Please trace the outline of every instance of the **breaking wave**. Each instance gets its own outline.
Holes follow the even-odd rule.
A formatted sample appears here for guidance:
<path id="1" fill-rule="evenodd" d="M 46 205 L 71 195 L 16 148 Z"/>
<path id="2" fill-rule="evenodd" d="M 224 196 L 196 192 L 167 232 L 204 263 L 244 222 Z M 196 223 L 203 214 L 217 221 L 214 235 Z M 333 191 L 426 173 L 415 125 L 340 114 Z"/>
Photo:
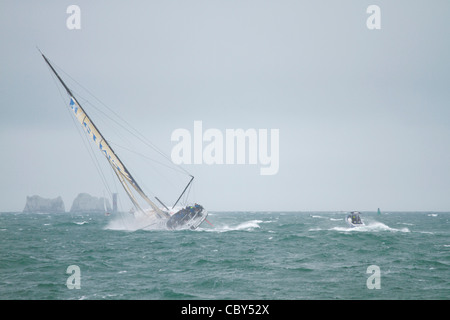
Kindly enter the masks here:
<path id="1" fill-rule="evenodd" d="M 209 228 L 201 229 L 205 231 L 218 232 L 239 231 L 251 231 L 257 228 L 260 228 L 260 223 L 264 223 L 264 221 L 260 220 L 252 220 L 244 222 L 243 222 L 236 225 L 231 225 L 225 224 L 216 226 L 213 228 Z"/>
<path id="2" fill-rule="evenodd" d="M 328 230 L 331 230 L 349 232 L 379 232 L 383 231 L 396 232 L 410 232 L 410 231 L 407 227 L 401 228 L 392 228 L 383 223 L 379 222 L 372 222 L 363 226 L 354 228 L 348 227 L 335 227 Z"/>
<path id="3" fill-rule="evenodd" d="M 152 218 L 144 217 L 146 216 L 139 217 L 135 217 L 131 215 L 118 215 L 110 220 L 104 228 L 106 230 L 127 231 L 150 230 L 166 230 L 165 224 L 161 224 L 161 222 Z"/>
<path id="4" fill-rule="evenodd" d="M 366 225 L 359 227 L 351 228 L 353 227 L 346 226 L 342 226 L 334 227 L 326 229 L 318 228 L 312 228 L 308 230 L 311 231 L 319 231 L 326 230 L 330 231 L 347 232 L 381 232 L 385 231 L 392 232 L 403 232 L 407 233 L 411 231 L 407 227 L 401 228 L 392 228 L 383 223 L 379 222 L 372 222 L 370 223 L 366 223 Z"/>
<path id="5" fill-rule="evenodd" d="M 88 221 L 83 221 L 79 222 L 74 222 L 75 224 L 80 225 L 88 224 Z"/>

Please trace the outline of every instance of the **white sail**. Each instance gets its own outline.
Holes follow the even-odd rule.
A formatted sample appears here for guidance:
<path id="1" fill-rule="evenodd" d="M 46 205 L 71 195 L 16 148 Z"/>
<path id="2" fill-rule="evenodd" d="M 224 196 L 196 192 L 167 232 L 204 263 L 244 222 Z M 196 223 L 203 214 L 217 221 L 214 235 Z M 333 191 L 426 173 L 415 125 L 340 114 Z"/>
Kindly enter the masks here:
<path id="1" fill-rule="evenodd" d="M 129 187 L 130 184 L 138 193 L 152 208 L 154 210 L 160 214 L 162 212 L 147 196 L 142 190 L 110 146 L 80 105 L 72 95 L 70 101 L 70 106 L 75 117 L 85 130 L 88 135 L 104 155 L 114 170 L 128 195 L 137 208 L 141 211 L 143 211 Z"/>
<path id="2" fill-rule="evenodd" d="M 135 196 L 131 191 L 130 186 L 137 192 L 139 196 L 145 200 L 151 207 L 158 217 L 164 217 L 168 218 L 171 216 L 166 212 L 162 211 L 157 205 L 150 200 L 134 179 L 103 136 L 74 96 L 70 89 L 66 85 L 45 56 L 41 53 L 46 62 L 57 77 L 66 90 L 68 95 L 70 96 L 70 107 L 74 116 L 84 129 L 93 142 L 94 142 L 107 159 L 117 176 L 128 196 L 137 209 L 142 212 L 147 213 L 148 211 L 142 209 Z"/>
<path id="3" fill-rule="evenodd" d="M 206 220 L 208 213 L 202 206 L 196 203 L 181 209 L 170 216 L 168 207 L 161 202 L 157 197 L 155 197 L 167 210 L 167 212 L 160 209 L 156 204 L 151 201 L 141 188 L 103 136 L 72 93 L 48 60 L 41 52 L 44 59 L 48 65 L 65 89 L 70 99 L 69 106 L 73 115 L 83 128 L 91 140 L 99 149 L 108 161 L 121 184 L 132 202 L 138 211 L 144 214 L 155 216 L 162 219 L 154 221 L 145 227 L 161 226 L 168 229 L 184 229 L 182 228 L 196 229 L 202 222 Z M 190 175 L 191 179 L 173 206 L 172 209 L 176 206 L 193 181 L 194 177 Z M 152 209 L 142 208 L 139 203 L 137 197 L 142 198 Z"/>

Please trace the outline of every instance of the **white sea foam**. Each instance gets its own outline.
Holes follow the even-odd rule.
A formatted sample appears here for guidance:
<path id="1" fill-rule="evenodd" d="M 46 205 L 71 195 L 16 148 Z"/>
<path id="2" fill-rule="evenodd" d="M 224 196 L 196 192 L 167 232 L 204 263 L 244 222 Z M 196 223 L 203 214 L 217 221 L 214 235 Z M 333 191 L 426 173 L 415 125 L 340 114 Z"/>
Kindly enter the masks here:
<path id="1" fill-rule="evenodd" d="M 244 222 L 236 225 L 227 225 L 229 224 L 218 225 L 213 228 L 207 228 L 201 229 L 205 231 L 218 232 L 239 231 L 250 231 L 255 229 L 256 228 L 260 228 L 260 223 L 265 223 L 265 221 L 259 220 L 252 220 Z"/>
<path id="2" fill-rule="evenodd" d="M 159 221 L 154 218 L 145 216 L 138 216 L 134 217 L 133 215 L 129 214 L 122 214 L 112 217 L 104 229 L 109 230 L 126 231 L 149 230 L 158 230 L 165 229 L 164 225 Z"/>
<path id="3" fill-rule="evenodd" d="M 367 223 L 363 226 L 353 228 L 349 227 L 334 227 L 328 230 L 342 231 L 345 232 L 378 232 L 382 231 L 399 232 L 410 232 L 410 231 L 407 227 L 396 229 L 398 228 L 392 228 L 383 223 L 379 222 L 371 222 Z"/>
<path id="4" fill-rule="evenodd" d="M 323 216 L 317 215 L 310 215 L 311 218 L 325 219 L 328 218 Z"/>
<path id="5" fill-rule="evenodd" d="M 418 233 L 427 234 L 429 234 L 434 235 L 435 233 L 436 232 L 426 231 L 418 231 Z"/>
<path id="6" fill-rule="evenodd" d="M 263 223 L 263 221 L 259 220 L 252 220 L 250 221 L 244 222 L 236 226 L 236 230 L 245 230 L 257 228 L 260 228 L 259 223 Z"/>
<path id="7" fill-rule="evenodd" d="M 339 226 L 330 228 L 326 228 L 324 229 L 319 227 L 315 228 L 310 228 L 309 231 L 319 231 L 326 230 L 330 231 L 349 232 L 378 232 L 382 231 L 397 232 L 409 232 L 411 231 L 407 228 L 392 228 L 380 222 L 371 222 L 367 223 L 363 226 L 353 228 L 348 226 Z"/>

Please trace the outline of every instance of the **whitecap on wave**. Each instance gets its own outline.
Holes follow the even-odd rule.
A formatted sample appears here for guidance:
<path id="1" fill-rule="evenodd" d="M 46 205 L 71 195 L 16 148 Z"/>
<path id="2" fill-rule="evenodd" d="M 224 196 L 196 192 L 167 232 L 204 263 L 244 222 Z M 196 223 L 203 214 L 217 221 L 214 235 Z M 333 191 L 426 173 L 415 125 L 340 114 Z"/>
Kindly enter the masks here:
<path id="1" fill-rule="evenodd" d="M 80 222 L 74 222 L 75 224 L 80 225 L 88 224 L 88 222 L 86 221 L 82 221 Z"/>
<path id="2" fill-rule="evenodd" d="M 165 225 L 161 225 L 161 222 L 155 219 L 144 216 L 139 216 L 135 217 L 131 215 L 118 215 L 109 221 L 107 225 L 103 228 L 107 230 L 126 231 L 149 230 L 166 230 Z"/>
<path id="3" fill-rule="evenodd" d="M 410 232 L 410 231 L 407 227 L 396 229 L 398 228 L 392 228 L 380 222 L 371 222 L 363 226 L 354 228 L 348 227 L 336 227 L 329 229 L 332 230 L 349 232 L 378 232 L 382 231 L 397 232 Z"/>
<path id="4" fill-rule="evenodd" d="M 383 231 L 396 232 L 410 232 L 410 231 L 407 227 L 401 228 L 392 228 L 380 222 L 373 222 L 369 223 L 366 223 L 366 225 L 358 227 L 352 228 L 353 227 L 343 226 L 333 227 L 328 229 L 316 228 L 312 228 L 308 230 L 310 231 L 317 231 L 326 230 L 330 231 L 349 232 L 379 232 Z"/>
<path id="5" fill-rule="evenodd" d="M 256 228 L 260 228 L 260 223 L 264 223 L 264 221 L 260 220 L 252 220 L 244 222 L 243 222 L 236 225 L 230 225 L 226 224 L 222 225 L 218 225 L 213 228 L 209 228 L 201 229 L 205 231 L 218 232 L 239 231 L 250 231 L 255 229 Z"/>

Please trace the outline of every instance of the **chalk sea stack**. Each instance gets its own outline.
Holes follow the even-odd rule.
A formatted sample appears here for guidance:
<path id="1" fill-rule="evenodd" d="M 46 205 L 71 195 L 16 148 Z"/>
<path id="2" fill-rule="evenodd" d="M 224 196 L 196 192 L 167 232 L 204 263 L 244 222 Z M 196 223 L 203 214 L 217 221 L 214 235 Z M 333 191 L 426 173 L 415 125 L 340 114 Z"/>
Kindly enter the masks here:
<path id="1" fill-rule="evenodd" d="M 111 207 L 108 199 L 101 197 L 100 198 L 92 196 L 86 193 L 80 193 L 74 200 L 71 207 L 70 212 L 75 213 L 101 212 L 105 212 L 105 205 L 107 211 L 111 211 Z"/>
<path id="2" fill-rule="evenodd" d="M 23 210 L 24 213 L 65 213 L 65 206 L 63 201 L 60 196 L 54 199 L 48 199 L 35 195 L 31 196 L 27 196 L 26 204 Z"/>

